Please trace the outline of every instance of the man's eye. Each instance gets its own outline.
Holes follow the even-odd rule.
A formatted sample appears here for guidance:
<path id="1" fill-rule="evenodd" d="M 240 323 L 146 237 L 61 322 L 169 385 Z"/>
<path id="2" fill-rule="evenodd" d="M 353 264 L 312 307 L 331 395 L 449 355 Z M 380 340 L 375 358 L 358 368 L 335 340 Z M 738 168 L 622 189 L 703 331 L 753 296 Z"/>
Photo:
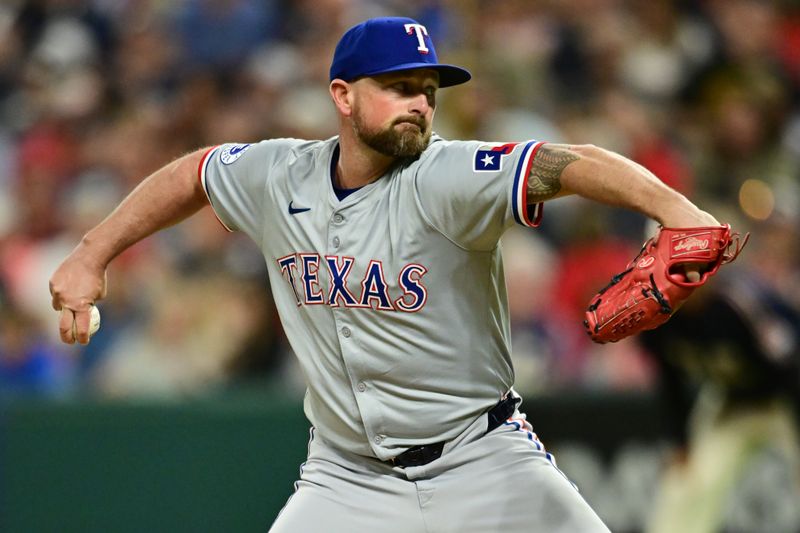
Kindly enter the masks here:
<path id="1" fill-rule="evenodd" d="M 436 92 L 437 89 L 435 87 L 431 86 L 425 88 L 424 91 L 427 96 L 434 96 Z"/>
<path id="2" fill-rule="evenodd" d="M 406 92 L 407 90 L 407 84 L 404 82 L 399 82 L 392 85 L 392 88 L 400 92 Z"/>

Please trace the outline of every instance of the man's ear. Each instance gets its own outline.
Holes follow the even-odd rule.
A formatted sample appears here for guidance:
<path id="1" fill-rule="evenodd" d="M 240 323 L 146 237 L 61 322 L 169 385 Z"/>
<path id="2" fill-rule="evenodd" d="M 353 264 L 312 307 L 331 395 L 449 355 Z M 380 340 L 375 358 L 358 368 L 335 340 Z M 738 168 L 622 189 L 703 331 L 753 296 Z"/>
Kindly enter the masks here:
<path id="1" fill-rule="evenodd" d="M 352 104 L 353 92 L 351 84 L 340 79 L 335 79 L 330 82 L 329 90 L 333 101 L 337 109 L 343 116 L 348 117 L 352 115 Z"/>

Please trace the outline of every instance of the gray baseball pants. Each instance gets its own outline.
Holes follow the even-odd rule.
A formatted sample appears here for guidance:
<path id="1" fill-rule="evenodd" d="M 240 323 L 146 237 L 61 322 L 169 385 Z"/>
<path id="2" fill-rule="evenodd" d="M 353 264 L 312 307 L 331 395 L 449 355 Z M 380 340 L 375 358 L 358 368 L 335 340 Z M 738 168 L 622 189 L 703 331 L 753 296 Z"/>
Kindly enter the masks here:
<path id="1" fill-rule="evenodd" d="M 307 461 L 303 466 L 295 491 L 270 529 L 271 533 L 457 533 L 526 532 L 559 533 L 610 532 L 561 471 L 533 434 L 530 425 L 517 413 L 515 418 L 482 437 L 480 423 L 455 442 L 446 446 L 442 457 L 424 466 L 400 468 L 379 460 L 355 455 L 332 447 L 313 431 Z"/>

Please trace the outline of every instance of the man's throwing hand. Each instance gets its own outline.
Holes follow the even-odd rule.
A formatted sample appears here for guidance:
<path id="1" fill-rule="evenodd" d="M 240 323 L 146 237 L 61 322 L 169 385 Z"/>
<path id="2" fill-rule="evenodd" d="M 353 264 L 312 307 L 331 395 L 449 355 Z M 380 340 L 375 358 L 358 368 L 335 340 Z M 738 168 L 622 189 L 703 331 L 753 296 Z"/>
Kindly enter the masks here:
<path id="1" fill-rule="evenodd" d="M 58 324 L 60 337 L 63 342 L 70 344 L 77 342 L 81 344 L 88 344 L 90 337 L 98 330 L 100 323 L 99 311 L 94 305 L 95 301 L 103 298 L 106 293 L 106 277 L 105 268 L 94 266 L 75 251 L 59 266 L 51 278 L 49 283 L 53 309 L 60 311 Z"/>

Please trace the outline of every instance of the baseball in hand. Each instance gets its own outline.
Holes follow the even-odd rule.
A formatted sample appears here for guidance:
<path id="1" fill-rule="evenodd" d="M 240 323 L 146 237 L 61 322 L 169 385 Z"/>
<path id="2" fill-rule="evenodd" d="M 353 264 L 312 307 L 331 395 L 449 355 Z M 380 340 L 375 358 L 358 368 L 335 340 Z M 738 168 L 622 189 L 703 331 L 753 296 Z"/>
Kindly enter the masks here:
<path id="1" fill-rule="evenodd" d="M 101 319 L 99 310 L 96 306 L 92 305 L 90 309 L 90 314 L 89 335 L 90 337 L 96 333 L 99 330 L 100 326 Z M 77 323 L 73 320 L 72 326 L 72 330 L 73 338 L 77 338 Z"/>

